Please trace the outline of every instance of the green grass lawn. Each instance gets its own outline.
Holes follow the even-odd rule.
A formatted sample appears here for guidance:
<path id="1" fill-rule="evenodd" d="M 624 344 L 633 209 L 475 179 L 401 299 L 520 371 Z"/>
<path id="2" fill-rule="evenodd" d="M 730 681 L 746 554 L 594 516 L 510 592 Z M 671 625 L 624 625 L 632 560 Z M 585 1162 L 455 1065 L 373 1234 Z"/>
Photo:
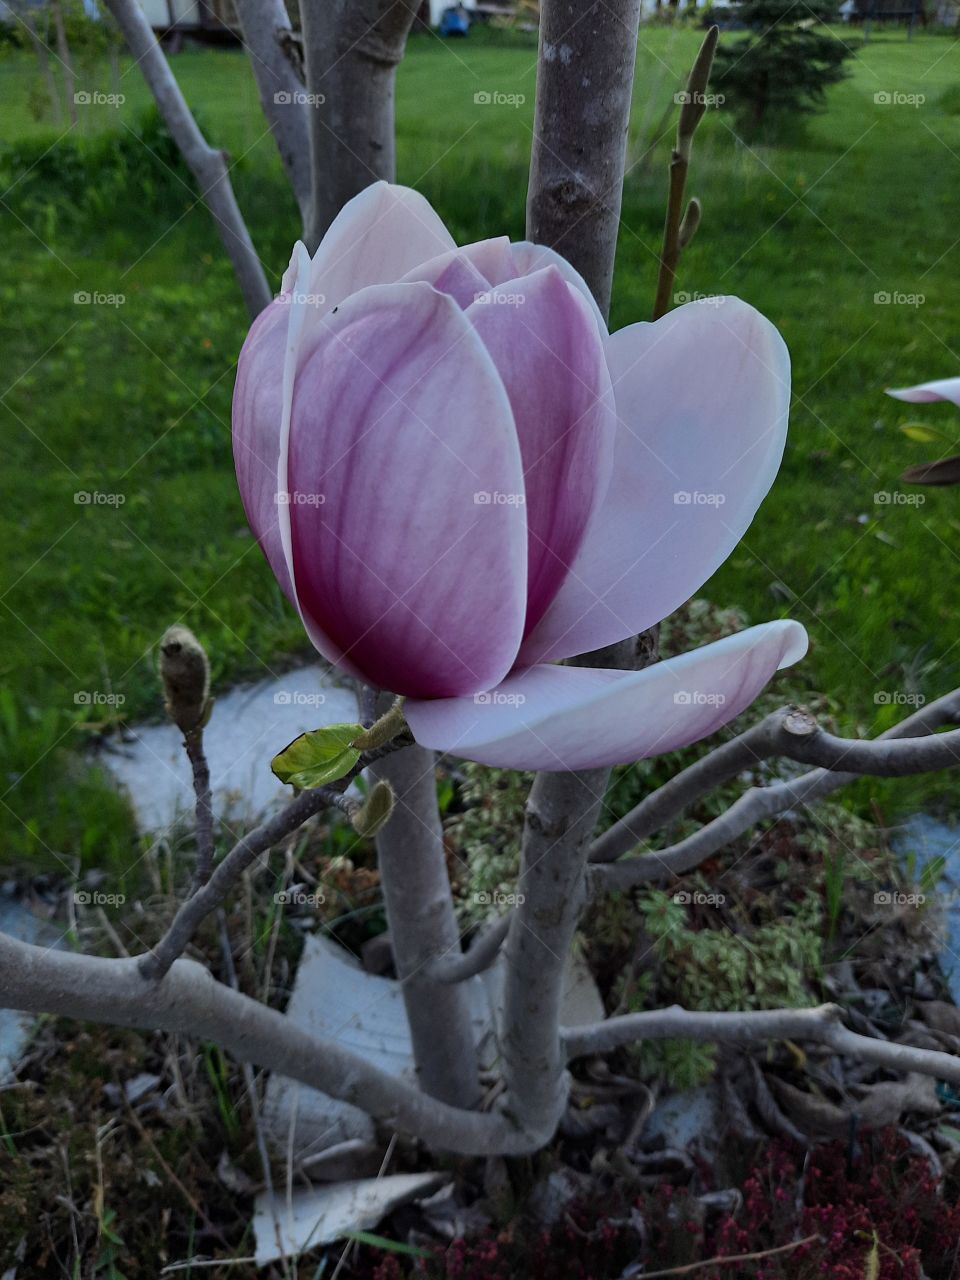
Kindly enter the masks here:
<path id="1" fill-rule="evenodd" d="M 247 325 L 242 303 L 210 222 L 161 138 L 136 132 L 149 98 L 137 71 L 123 64 L 123 108 L 88 107 L 77 130 L 31 118 L 34 61 L 24 53 L 0 59 L 0 101 L 9 151 L 0 165 L 4 251 L 0 263 L 4 464 L 0 484 L 4 699 L 0 706 L 0 751 L 5 777 L 0 823 L 8 855 L 107 854 L 128 838 L 128 827 L 91 784 L 63 790 L 78 718 L 101 722 L 117 708 L 76 703 L 82 692 L 121 695 L 126 718 L 159 712 L 152 648 L 169 622 L 185 619 L 208 644 L 218 682 L 274 671 L 303 653 L 304 637 L 247 532 L 231 469 L 229 418 L 235 360 Z M 724 110 L 710 113 L 698 138 L 692 187 L 705 201 L 704 225 L 683 264 L 678 290 L 740 294 L 781 327 L 793 355 L 795 396 L 790 444 L 778 483 L 740 549 L 704 591 L 719 603 L 743 605 L 754 622 L 789 612 L 811 631 L 808 683 L 831 696 L 842 728 L 875 733 L 904 711 L 875 701 L 881 693 L 938 695 L 959 681 L 955 596 L 960 495 L 928 489 L 923 506 L 875 504 L 875 492 L 896 490 L 904 466 L 955 448 L 960 417 L 950 405 L 911 410 L 883 396 L 883 387 L 960 373 L 960 47 L 946 36 L 875 36 L 802 139 L 759 147 L 740 142 Z M 522 231 L 535 76 L 532 41 L 444 43 L 423 35 L 414 39 L 398 80 L 399 178 L 427 194 L 461 240 Z M 240 52 L 184 52 L 173 66 L 208 135 L 235 158 L 235 185 L 261 255 L 278 281 L 299 228 L 246 63 Z M 643 29 L 612 323 L 648 318 L 654 291 L 670 134 L 649 148 L 699 43 L 694 31 Z M 909 807 L 930 785 L 913 781 L 883 789 L 891 803 Z M 875 103 L 880 91 L 925 95 L 919 107 Z M 898 429 L 920 421 L 944 439 L 920 445 Z M 923 305 L 876 305 L 877 293 L 923 294 Z M 525 95 L 520 106 L 478 105 L 476 93 Z M 123 295 L 122 305 L 77 305 L 78 292 Z M 112 91 L 106 69 L 84 86 Z M 76 502 L 77 493 L 114 495 L 107 501 Z"/>

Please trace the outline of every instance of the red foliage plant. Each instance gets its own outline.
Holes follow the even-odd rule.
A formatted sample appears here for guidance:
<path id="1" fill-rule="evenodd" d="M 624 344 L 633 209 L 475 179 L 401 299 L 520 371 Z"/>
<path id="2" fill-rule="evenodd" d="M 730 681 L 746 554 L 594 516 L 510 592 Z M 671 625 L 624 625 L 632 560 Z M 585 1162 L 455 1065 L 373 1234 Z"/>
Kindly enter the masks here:
<path id="1" fill-rule="evenodd" d="M 960 1182 L 950 1174 L 941 1186 L 930 1162 L 895 1127 L 862 1134 L 853 1150 L 846 1141 L 834 1141 L 808 1151 L 776 1141 L 763 1150 L 742 1186 L 743 1204 L 736 1214 L 704 1221 L 694 1196 L 688 1190 L 666 1184 L 633 1200 L 613 1188 L 569 1207 L 562 1222 L 547 1230 L 525 1224 L 521 1218 L 469 1241 L 460 1239 L 437 1249 L 434 1258 L 414 1263 L 370 1250 L 354 1274 L 374 1280 L 401 1280 L 405 1277 L 455 1280 L 613 1280 L 642 1259 L 648 1269 L 701 1260 L 767 1252 L 815 1234 L 818 1239 L 787 1251 L 698 1269 L 700 1280 L 865 1280 L 960 1280 Z"/>

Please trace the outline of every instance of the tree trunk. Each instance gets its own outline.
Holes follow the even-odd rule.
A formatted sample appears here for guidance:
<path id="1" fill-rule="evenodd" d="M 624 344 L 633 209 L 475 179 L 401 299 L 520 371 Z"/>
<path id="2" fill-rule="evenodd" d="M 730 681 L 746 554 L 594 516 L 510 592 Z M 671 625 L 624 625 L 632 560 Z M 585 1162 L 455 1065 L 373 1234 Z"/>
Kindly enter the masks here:
<path id="1" fill-rule="evenodd" d="M 396 69 L 404 54 L 406 40 L 418 6 L 416 0 L 326 0 L 307 0 L 302 6 L 305 74 L 308 99 L 308 125 L 313 188 L 306 228 L 306 242 L 312 253 L 342 205 L 376 180 L 396 180 L 394 100 Z"/>
<path id="2" fill-rule="evenodd" d="M 27 30 L 36 55 L 41 76 L 46 86 L 51 105 L 53 119 L 55 123 L 59 125 L 63 116 L 61 101 L 55 78 L 50 61 L 47 45 L 39 36 L 32 14 L 27 10 L 22 16 L 22 20 Z"/>
<path id="3" fill-rule="evenodd" d="M 527 237 L 557 249 L 582 273 L 605 316 L 609 311 L 631 103 L 640 0 L 617 0 L 611 5 L 590 0 L 546 0 L 542 7 L 536 117 L 527 212 Z M 519 1126 L 545 1144 L 561 1118 L 566 1097 L 565 1059 L 560 1038 L 560 1002 L 570 948 L 585 899 L 585 870 L 592 835 L 606 790 L 608 770 L 595 770 L 577 774 L 541 774 L 536 778 L 528 802 L 522 848 L 520 891 L 525 897 L 509 930 L 502 1045 L 509 1112 Z M 581 659 L 588 666 L 631 667 L 644 655 L 633 638 Z"/>
<path id="4" fill-rule="evenodd" d="M 567 1092 L 566 1057 L 560 1038 L 560 1011 L 566 972 L 566 963 L 586 896 L 584 873 L 590 843 L 607 784 L 607 770 L 593 770 L 578 774 L 538 774 L 528 799 L 518 891 L 519 903 L 508 937 L 502 1044 L 509 1116 L 537 1147 L 550 1141 L 565 1108 Z"/>
<path id="5" fill-rule="evenodd" d="M 61 66 L 68 112 L 71 124 L 76 125 L 79 119 L 78 115 L 76 95 L 76 78 L 71 51 L 68 43 L 60 0 L 51 0 L 51 9 L 54 21 L 58 55 Z"/>
<path id="6" fill-rule="evenodd" d="M 401 981 L 420 1085 L 427 1093 L 445 1103 L 471 1109 L 479 1099 L 477 1058 L 466 984 L 445 984 L 430 975 L 431 966 L 439 957 L 460 952 L 459 928 L 455 917 L 437 801 L 433 752 L 412 745 L 370 766 L 373 776 L 390 781 L 397 797 L 393 815 L 376 840 L 381 880 L 397 974 Z"/>
<path id="7" fill-rule="evenodd" d="M 604 314 L 609 311 L 636 57 L 640 0 L 545 0 L 541 8 L 540 39 L 536 110 L 527 207 L 527 238 L 556 249 L 584 276 Z"/>

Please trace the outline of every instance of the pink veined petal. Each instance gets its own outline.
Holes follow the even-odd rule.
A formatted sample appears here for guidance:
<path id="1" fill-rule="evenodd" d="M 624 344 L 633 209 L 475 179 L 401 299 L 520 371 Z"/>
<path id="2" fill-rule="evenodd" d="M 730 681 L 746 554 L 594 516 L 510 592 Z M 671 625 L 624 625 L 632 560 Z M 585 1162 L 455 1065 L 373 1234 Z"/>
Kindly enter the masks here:
<path id="1" fill-rule="evenodd" d="M 352 293 L 370 285 L 396 282 L 417 265 L 455 247 L 454 240 L 428 201 L 415 190 L 402 186 L 377 181 L 361 192 L 344 206 L 327 231 L 313 259 L 307 292 L 323 298 L 326 309 L 330 310 Z"/>
<path id="2" fill-rule="evenodd" d="M 888 389 L 887 394 L 900 400 L 915 403 L 928 403 L 947 400 L 960 407 L 960 377 L 955 377 L 931 381 L 906 388 Z"/>
<path id="3" fill-rule="evenodd" d="M 613 462 L 616 422 L 610 380 L 599 335 L 590 312 L 581 296 L 553 266 L 529 276 L 499 284 L 468 308 L 467 314 L 496 364 L 509 396 L 523 459 L 528 533 L 528 594 L 525 633 L 535 627 L 557 593 L 577 555 L 593 513 L 607 491 Z"/>
<path id="4" fill-rule="evenodd" d="M 505 268 L 512 275 L 512 259 L 508 237 L 499 237 L 450 250 L 416 266 L 403 277 L 403 282 L 425 281 L 434 287 L 453 296 L 464 310 L 481 295 L 489 290 L 495 278 L 502 279 Z"/>
<path id="5" fill-rule="evenodd" d="M 278 520 L 277 481 L 283 399 L 282 379 L 289 307 L 278 299 L 262 311 L 251 327 L 240 354 L 232 410 L 234 460 L 240 493 L 247 519 L 283 591 L 294 602 L 294 593 L 283 550 Z"/>
<path id="6" fill-rule="evenodd" d="M 315 645 L 329 658 L 360 673 L 375 686 L 420 697 L 466 695 L 500 680 L 513 663 L 522 632 L 526 587 L 526 524 L 522 505 L 494 505 L 481 500 L 485 492 L 523 493 L 521 458 L 509 403 L 496 368 L 468 320 L 452 299 L 423 284 L 376 286 L 350 297 L 326 322 L 298 371 L 292 406 L 288 464 L 292 561 L 299 605 Z"/>
<path id="7" fill-rule="evenodd" d="M 469 307 L 478 297 L 490 289 L 489 282 L 470 260 L 458 251 L 444 255 L 416 268 L 404 277 L 402 283 L 423 282 L 452 297 L 463 310 Z"/>
<path id="8" fill-rule="evenodd" d="M 499 687 L 471 699 L 407 700 L 405 714 L 418 743 L 496 767 L 554 772 L 603 767 L 668 753 L 713 734 L 752 703 L 776 671 L 799 660 L 807 650 L 807 635 L 801 624 L 788 620 L 766 623 L 638 672 L 544 665 L 513 672 Z"/>
<path id="9" fill-rule="evenodd" d="M 538 627 L 524 642 L 519 661 L 525 664 L 554 660 L 598 649 L 655 624 L 692 596 L 736 548 L 777 473 L 785 444 L 790 385 L 789 356 L 777 330 L 757 311 L 736 298 L 686 304 L 652 324 L 634 324 L 612 335 L 604 345 L 619 418 L 613 475 L 605 500 L 590 527 L 572 570 Z"/>
<path id="10" fill-rule="evenodd" d="M 569 283 L 580 292 L 587 301 L 602 336 L 607 337 L 607 327 L 602 314 L 585 280 L 568 261 L 553 249 L 522 240 L 511 245 L 513 268 L 509 275 L 518 276 L 532 274 L 549 266 L 555 266 Z M 491 278 L 491 283 L 501 283 L 505 277 Z"/>

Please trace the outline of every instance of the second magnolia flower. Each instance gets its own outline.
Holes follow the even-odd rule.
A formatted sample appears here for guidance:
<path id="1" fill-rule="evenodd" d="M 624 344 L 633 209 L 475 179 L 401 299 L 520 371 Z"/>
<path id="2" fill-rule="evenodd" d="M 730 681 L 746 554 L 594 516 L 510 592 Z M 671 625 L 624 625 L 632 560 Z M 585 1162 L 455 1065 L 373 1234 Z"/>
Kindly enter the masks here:
<path id="1" fill-rule="evenodd" d="M 634 324 L 610 336 L 582 278 L 552 250 L 497 238 L 458 248 L 429 203 L 410 189 L 376 184 L 349 202 L 312 258 L 298 244 L 278 298 L 254 323 L 241 354 L 234 403 L 234 449 L 246 515 L 276 575 L 321 655 L 375 687 L 407 695 L 407 718 L 419 742 L 483 761 L 518 768 L 575 769 L 668 751 L 711 733 L 750 703 L 773 673 L 805 652 L 804 628 L 789 621 L 766 624 L 639 673 L 555 666 L 557 660 L 599 648 L 652 626 L 691 596 L 736 547 L 776 474 L 784 447 L 789 397 L 789 358 L 776 329 L 752 308 L 734 298 L 687 304 L 653 324 Z"/>

